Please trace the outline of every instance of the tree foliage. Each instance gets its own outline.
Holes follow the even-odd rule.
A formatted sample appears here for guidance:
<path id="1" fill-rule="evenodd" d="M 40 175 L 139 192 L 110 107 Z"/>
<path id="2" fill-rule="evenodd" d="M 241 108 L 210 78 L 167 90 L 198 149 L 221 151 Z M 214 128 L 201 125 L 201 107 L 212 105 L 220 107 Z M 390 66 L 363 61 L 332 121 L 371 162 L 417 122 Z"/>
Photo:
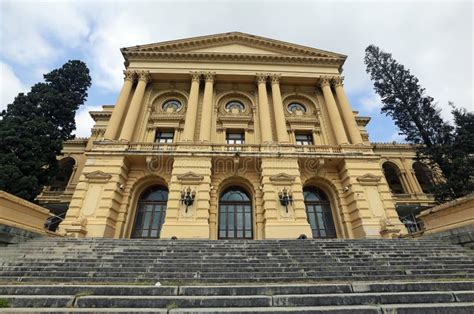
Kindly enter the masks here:
<path id="1" fill-rule="evenodd" d="M 366 48 L 365 63 L 369 74 L 374 83 L 374 88 L 381 98 L 383 105 L 381 111 L 392 118 L 407 142 L 418 145 L 417 154 L 418 158 L 435 170 L 439 167 L 443 172 L 444 180 L 435 185 L 432 190 L 437 200 L 441 202 L 468 194 L 473 191 L 474 165 L 473 157 L 474 151 L 473 140 L 474 136 L 473 123 L 473 113 L 453 107 L 453 111 L 455 127 L 443 120 L 433 98 L 425 94 L 425 89 L 421 87 L 418 80 L 410 71 L 393 59 L 391 54 L 385 52 L 373 45 Z"/>
<path id="2" fill-rule="evenodd" d="M 75 128 L 75 112 L 83 104 L 87 97 L 87 89 L 92 85 L 88 67 L 82 61 L 74 60 L 65 63 L 62 67 L 44 75 L 45 82 L 36 83 L 27 94 L 20 93 L 8 107 L 0 115 L 0 189 L 11 193 L 28 200 L 33 200 L 54 177 L 58 170 L 56 156 L 60 154 L 62 147 L 62 142 L 73 138 L 72 132 Z"/>

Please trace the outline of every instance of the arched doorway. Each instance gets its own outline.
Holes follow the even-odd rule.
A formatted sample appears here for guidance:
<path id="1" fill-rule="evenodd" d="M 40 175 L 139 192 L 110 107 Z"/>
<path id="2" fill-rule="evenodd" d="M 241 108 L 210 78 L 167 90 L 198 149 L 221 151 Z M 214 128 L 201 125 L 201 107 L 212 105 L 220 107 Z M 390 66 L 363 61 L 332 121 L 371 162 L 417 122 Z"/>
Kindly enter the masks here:
<path id="1" fill-rule="evenodd" d="M 251 199 L 248 193 L 240 187 L 236 186 L 231 186 L 222 193 L 219 199 L 218 226 L 218 239 L 253 239 L 252 205 Z"/>
<path id="2" fill-rule="evenodd" d="M 145 190 L 141 195 L 138 201 L 133 231 L 131 237 L 134 238 L 159 238 L 162 226 L 164 222 L 166 214 L 166 209 L 168 197 L 168 191 L 164 186 L 155 185 Z"/>
<path id="3" fill-rule="evenodd" d="M 330 204 L 329 200 L 325 193 L 319 189 L 314 187 L 306 187 L 303 189 L 304 199 L 308 221 L 311 227 L 313 235 L 313 238 L 335 238 L 337 237 Z"/>

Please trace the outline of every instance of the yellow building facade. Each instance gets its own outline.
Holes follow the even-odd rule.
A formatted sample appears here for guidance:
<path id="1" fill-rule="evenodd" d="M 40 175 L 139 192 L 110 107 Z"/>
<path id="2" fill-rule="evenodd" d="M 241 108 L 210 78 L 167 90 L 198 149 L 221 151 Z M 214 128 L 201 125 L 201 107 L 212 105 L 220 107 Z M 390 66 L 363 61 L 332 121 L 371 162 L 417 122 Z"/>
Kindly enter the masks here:
<path id="1" fill-rule="evenodd" d="M 125 59 L 124 83 L 115 105 L 90 113 L 95 121 L 91 137 L 67 142 L 60 160 L 63 170 L 55 182 L 38 197 L 40 203 L 51 208 L 68 208 L 58 232 L 77 237 L 212 239 L 294 239 L 302 236 L 318 238 L 389 238 L 408 233 L 401 219 L 415 209 L 434 203 L 426 192 L 433 179 L 426 166 L 416 162 L 414 149 L 410 145 L 370 143 L 365 128 L 370 119 L 353 111 L 345 93 L 341 73 L 346 56 L 335 53 L 242 33 L 234 32 L 125 48 L 121 51 Z"/>

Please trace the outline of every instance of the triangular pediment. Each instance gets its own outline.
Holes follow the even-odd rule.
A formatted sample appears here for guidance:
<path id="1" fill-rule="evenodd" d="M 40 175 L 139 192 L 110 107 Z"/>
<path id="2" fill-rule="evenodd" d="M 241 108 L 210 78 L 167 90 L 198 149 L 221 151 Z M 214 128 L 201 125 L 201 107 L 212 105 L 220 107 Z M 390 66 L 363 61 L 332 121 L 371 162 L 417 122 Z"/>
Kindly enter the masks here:
<path id="1" fill-rule="evenodd" d="M 289 175 L 285 173 L 280 173 L 278 174 L 270 177 L 270 180 L 273 182 L 275 182 L 290 183 L 294 181 L 296 177 L 294 176 Z"/>
<path id="2" fill-rule="evenodd" d="M 182 57 L 191 55 L 202 57 L 206 55 L 225 56 L 237 55 L 279 57 L 317 59 L 325 59 L 337 63 L 342 64 L 346 57 L 345 55 L 291 43 L 258 36 L 237 32 L 225 33 L 163 42 L 144 45 L 139 45 L 120 49 L 125 58 L 138 56 L 149 57 L 152 55 L 169 58 L 171 54 Z"/>
<path id="3" fill-rule="evenodd" d="M 230 43 L 232 44 L 227 44 L 211 47 L 207 47 L 194 49 L 189 51 L 191 53 L 233 53 L 252 54 L 269 55 L 267 54 L 274 55 L 279 55 L 279 53 L 268 49 L 259 48 L 241 44 L 239 43 Z"/>
<path id="4" fill-rule="evenodd" d="M 180 181 L 186 181 L 186 182 L 190 181 L 194 182 L 203 180 L 203 176 L 196 174 L 193 172 L 187 172 L 187 173 L 180 175 L 177 176 L 177 179 Z"/>

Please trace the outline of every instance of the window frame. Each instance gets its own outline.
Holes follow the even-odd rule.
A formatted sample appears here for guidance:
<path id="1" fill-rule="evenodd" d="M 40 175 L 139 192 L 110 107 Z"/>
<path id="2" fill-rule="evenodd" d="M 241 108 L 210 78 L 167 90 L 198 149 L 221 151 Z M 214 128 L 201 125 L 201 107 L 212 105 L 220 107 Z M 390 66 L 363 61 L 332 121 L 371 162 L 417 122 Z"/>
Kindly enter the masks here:
<path id="1" fill-rule="evenodd" d="M 310 146 L 314 145 L 314 140 L 312 134 L 307 132 L 295 132 L 295 144 L 301 146 Z M 307 140 L 303 141 L 298 139 L 299 136 L 305 136 Z"/>
<path id="2" fill-rule="evenodd" d="M 155 136 L 155 143 L 162 144 L 172 144 L 174 141 L 175 134 L 174 130 L 157 130 Z M 163 137 L 159 136 L 162 134 L 171 134 L 171 137 Z"/>

